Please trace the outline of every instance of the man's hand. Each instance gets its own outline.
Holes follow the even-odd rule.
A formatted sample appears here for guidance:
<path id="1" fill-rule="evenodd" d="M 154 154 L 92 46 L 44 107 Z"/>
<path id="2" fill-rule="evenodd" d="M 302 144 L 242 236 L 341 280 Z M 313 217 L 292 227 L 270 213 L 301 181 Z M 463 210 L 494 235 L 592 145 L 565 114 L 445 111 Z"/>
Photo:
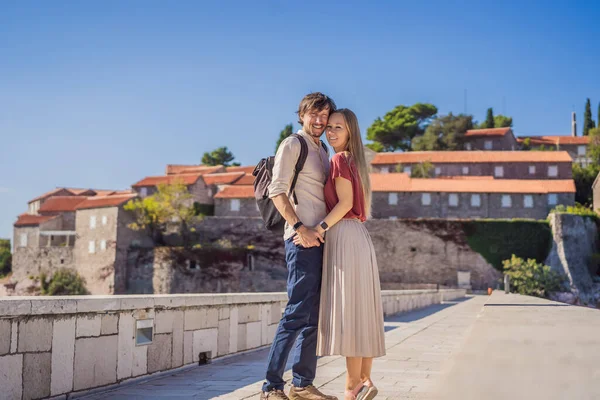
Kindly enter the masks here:
<path id="1" fill-rule="evenodd" d="M 318 246 L 324 242 L 323 236 L 319 233 L 313 228 L 309 228 L 305 226 L 301 226 L 297 231 L 295 236 L 293 240 L 296 245 L 301 245 L 306 248 Z"/>

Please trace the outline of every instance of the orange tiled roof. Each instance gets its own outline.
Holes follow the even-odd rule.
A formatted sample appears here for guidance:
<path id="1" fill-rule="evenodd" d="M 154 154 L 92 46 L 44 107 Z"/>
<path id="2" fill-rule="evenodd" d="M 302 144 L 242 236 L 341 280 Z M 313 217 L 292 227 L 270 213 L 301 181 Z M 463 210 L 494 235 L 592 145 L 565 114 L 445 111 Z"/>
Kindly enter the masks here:
<path id="1" fill-rule="evenodd" d="M 225 170 L 227 172 L 244 172 L 250 174 L 254 171 L 255 167 L 256 166 L 229 166 L 231 167 L 226 167 Z"/>
<path id="2" fill-rule="evenodd" d="M 127 194 L 123 195 L 97 196 L 89 197 L 84 201 L 76 206 L 76 210 L 110 207 L 115 207 L 119 206 L 136 197 L 136 194 Z"/>
<path id="3" fill-rule="evenodd" d="M 202 175 L 202 178 L 207 185 L 212 185 L 231 184 L 235 182 L 239 179 L 244 176 L 244 172 L 231 172 L 227 173 L 222 173 L 206 174 Z"/>
<path id="4" fill-rule="evenodd" d="M 169 175 L 179 174 L 196 173 L 212 173 L 221 172 L 226 169 L 222 166 L 190 165 L 173 165 L 169 164 L 166 168 L 166 174 Z"/>
<path id="5" fill-rule="evenodd" d="M 46 222 L 57 217 L 56 215 L 52 216 L 30 215 L 31 214 L 20 214 L 17 220 L 14 224 L 14 227 L 37 226 L 42 223 Z"/>
<path id="6" fill-rule="evenodd" d="M 442 192 L 465 193 L 523 193 L 534 194 L 557 193 L 575 193 L 575 185 L 573 180 L 521 180 L 499 179 L 439 179 L 435 178 L 427 179 L 411 179 L 407 174 L 401 173 L 391 173 L 387 174 L 371 174 L 371 183 L 373 192 Z"/>
<path id="7" fill-rule="evenodd" d="M 74 196 L 84 196 L 107 195 L 118 192 L 120 191 L 108 190 L 97 189 L 85 188 L 73 188 L 59 187 L 55 189 L 45 193 L 29 201 L 28 203 L 31 203 L 35 201 L 45 199 L 54 196 L 58 193 L 64 190 L 68 192 L 69 194 L 61 196 L 66 197 L 71 195 Z"/>
<path id="8" fill-rule="evenodd" d="M 487 136 L 503 136 L 507 134 L 511 129 L 510 127 L 507 127 L 503 128 L 494 128 L 480 129 L 476 129 L 468 130 L 465 135 L 466 137 Z"/>
<path id="9" fill-rule="evenodd" d="M 226 186 L 213 197 L 217 198 L 254 198 L 254 191 L 253 186 L 243 185 L 235 185 L 231 186 Z"/>
<path id="10" fill-rule="evenodd" d="M 41 195 L 29 201 L 28 203 L 30 203 L 47 198 L 60 192 L 61 191 L 65 190 L 74 195 L 73 191 L 71 189 L 65 188 L 57 188 L 53 190 L 52 190 Z"/>
<path id="11" fill-rule="evenodd" d="M 519 143 L 523 143 L 526 138 L 530 138 L 530 144 L 533 145 L 586 145 L 590 143 L 590 137 L 588 136 L 528 136 L 518 137 L 517 140 Z"/>
<path id="12" fill-rule="evenodd" d="M 197 182 L 202 175 L 197 173 L 195 174 L 183 174 L 173 175 L 157 176 L 147 177 L 136 183 L 131 186 L 134 187 L 141 187 L 156 186 L 160 184 L 171 184 L 175 183 L 180 182 L 186 185 L 191 185 Z"/>
<path id="13" fill-rule="evenodd" d="M 64 212 L 75 211 L 77 205 L 81 203 L 87 199 L 83 196 L 53 196 L 46 200 L 42 205 L 39 210 L 40 213 L 49 212 Z"/>
<path id="14" fill-rule="evenodd" d="M 434 163 L 475 163 L 508 162 L 573 162 L 567 151 L 549 151 L 545 152 L 539 151 L 412 151 L 414 152 L 390 153 L 378 153 L 372 161 L 372 165 L 399 164 L 409 164 L 427 161 Z"/>
<path id="15" fill-rule="evenodd" d="M 247 173 L 238 180 L 234 182 L 234 185 L 253 185 L 255 180 L 255 178 L 252 174 L 248 173 Z"/>

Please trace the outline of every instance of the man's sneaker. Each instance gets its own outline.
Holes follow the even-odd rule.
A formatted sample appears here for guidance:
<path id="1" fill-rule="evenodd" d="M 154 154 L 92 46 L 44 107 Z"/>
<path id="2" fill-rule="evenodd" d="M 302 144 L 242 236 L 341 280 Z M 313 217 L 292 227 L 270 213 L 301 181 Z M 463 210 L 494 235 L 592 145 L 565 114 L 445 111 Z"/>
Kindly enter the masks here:
<path id="1" fill-rule="evenodd" d="M 298 387 L 292 386 L 289 396 L 289 400 L 337 400 L 339 399 L 335 396 L 326 395 L 322 393 L 313 385 L 310 385 L 305 387 Z"/>
<path id="2" fill-rule="evenodd" d="M 275 390 L 275 389 L 268 392 L 261 392 L 261 396 L 260 399 L 263 400 L 290 400 L 288 396 L 285 394 L 283 390 Z"/>

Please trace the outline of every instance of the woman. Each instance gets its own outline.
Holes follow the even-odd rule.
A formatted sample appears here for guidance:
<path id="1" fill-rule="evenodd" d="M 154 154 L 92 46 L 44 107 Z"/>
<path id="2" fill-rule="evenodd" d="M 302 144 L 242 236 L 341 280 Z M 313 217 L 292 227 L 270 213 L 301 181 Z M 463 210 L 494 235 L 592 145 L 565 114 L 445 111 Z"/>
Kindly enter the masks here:
<path id="1" fill-rule="evenodd" d="M 385 346 L 383 316 L 377 261 L 370 236 L 363 223 L 370 216 L 371 194 L 369 174 L 358 123 L 356 116 L 350 109 L 341 109 L 330 115 L 326 131 L 327 140 L 336 152 L 330 163 L 330 173 L 324 189 L 328 215 L 316 228 L 322 235 L 326 232 L 323 267 L 317 352 L 318 356 L 341 355 L 346 357 L 347 373 L 345 400 L 369 400 L 375 397 L 377 390 L 370 378 L 373 358 L 385 355 Z"/>

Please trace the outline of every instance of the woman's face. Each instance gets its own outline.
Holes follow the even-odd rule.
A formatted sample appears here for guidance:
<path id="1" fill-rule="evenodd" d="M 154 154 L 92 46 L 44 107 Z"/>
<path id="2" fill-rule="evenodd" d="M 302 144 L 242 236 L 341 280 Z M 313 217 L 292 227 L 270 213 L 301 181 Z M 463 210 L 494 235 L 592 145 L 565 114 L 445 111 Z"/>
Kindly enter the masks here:
<path id="1" fill-rule="evenodd" d="M 349 132 L 344 119 L 343 115 L 339 113 L 333 113 L 329 118 L 326 130 L 326 135 L 328 143 L 333 147 L 336 152 L 338 152 L 346 150 L 348 145 L 349 139 Z"/>

